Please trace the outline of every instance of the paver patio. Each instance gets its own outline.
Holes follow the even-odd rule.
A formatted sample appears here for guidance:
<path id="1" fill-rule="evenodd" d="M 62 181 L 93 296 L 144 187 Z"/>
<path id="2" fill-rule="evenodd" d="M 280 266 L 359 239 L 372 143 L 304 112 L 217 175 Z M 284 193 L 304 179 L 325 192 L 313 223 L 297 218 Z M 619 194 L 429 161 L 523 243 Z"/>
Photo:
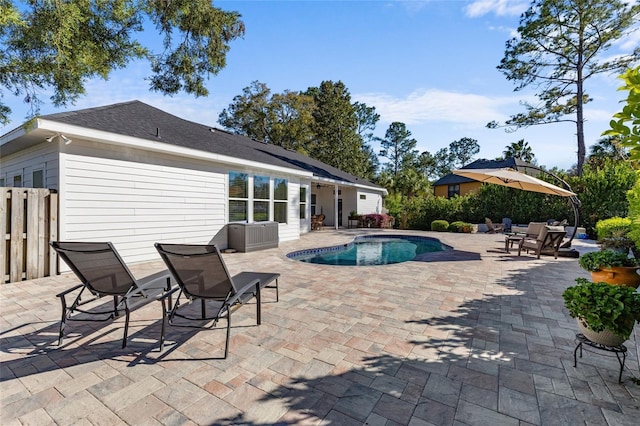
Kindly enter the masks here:
<path id="1" fill-rule="evenodd" d="M 2 425 L 93 424 L 187 424 L 460 425 L 637 425 L 640 417 L 640 396 L 638 352 L 639 330 L 626 344 L 629 349 L 622 385 L 617 382 L 619 367 L 615 357 L 587 351 L 573 368 L 576 324 L 564 309 L 561 294 L 578 277 L 589 277 L 575 259 L 526 256 L 505 253 L 502 235 L 409 232 L 434 236 L 458 250 L 438 255 L 430 261 L 413 261 L 395 265 L 362 267 L 339 267 L 308 264 L 288 259 L 286 253 L 301 249 L 346 243 L 367 230 L 315 231 L 297 241 L 281 243 L 278 249 L 224 255 L 231 273 L 247 270 L 280 272 L 280 301 L 276 303 L 273 290 L 263 290 L 262 326 L 255 326 L 255 309 L 244 307 L 234 313 L 229 356 L 223 361 L 224 321 L 216 329 L 198 331 L 170 326 L 164 353 L 158 352 L 161 306 L 155 301 L 132 313 L 129 345 L 121 350 L 123 319 L 102 323 L 70 323 L 63 347 L 56 347 L 60 306 L 55 294 L 77 282 L 71 274 L 0 286 L 0 389 Z M 138 278 L 164 268 L 160 261 L 130 266 Z"/>

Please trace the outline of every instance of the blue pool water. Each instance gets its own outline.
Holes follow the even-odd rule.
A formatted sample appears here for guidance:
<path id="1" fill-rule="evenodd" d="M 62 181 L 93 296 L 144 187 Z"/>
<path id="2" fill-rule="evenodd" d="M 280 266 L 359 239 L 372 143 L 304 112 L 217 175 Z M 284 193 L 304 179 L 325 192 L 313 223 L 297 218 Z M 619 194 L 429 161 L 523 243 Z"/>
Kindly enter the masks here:
<path id="1" fill-rule="evenodd" d="M 353 242 L 344 245 L 298 251 L 287 254 L 289 258 L 304 262 L 317 264 L 350 266 L 373 265 L 381 265 L 399 263 L 411 260 L 421 254 L 446 250 L 451 248 L 442 244 L 438 239 L 426 237 L 398 235 L 389 235 L 379 236 L 374 235 L 356 237 Z"/>

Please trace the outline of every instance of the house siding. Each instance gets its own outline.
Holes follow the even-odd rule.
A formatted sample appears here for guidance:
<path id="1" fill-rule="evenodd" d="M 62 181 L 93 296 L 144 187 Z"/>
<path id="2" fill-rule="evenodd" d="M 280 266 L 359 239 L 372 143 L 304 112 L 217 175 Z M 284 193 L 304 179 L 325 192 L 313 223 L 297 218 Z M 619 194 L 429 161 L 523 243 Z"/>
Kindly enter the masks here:
<path id="1" fill-rule="evenodd" d="M 20 175 L 22 179 L 22 187 L 33 187 L 33 172 L 37 170 L 43 170 L 44 174 L 44 187 L 51 189 L 58 189 L 58 180 L 59 158 L 57 148 L 57 144 L 45 142 L 29 148 L 13 155 L 5 156 L 1 156 L 0 161 L 0 178 L 5 178 L 5 186 L 13 186 L 13 176 Z"/>
<path id="2" fill-rule="evenodd" d="M 358 205 L 356 210 L 359 214 L 363 214 L 382 213 L 382 199 L 381 195 L 377 193 L 360 190 L 358 190 L 356 196 Z M 365 199 L 361 199 L 361 195 L 366 197 Z"/>
<path id="3" fill-rule="evenodd" d="M 134 150 L 110 150 L 105 146 L 89 142 L 79 143 L 74 142 L 63 155 L 64 175 L 61 180 L 61 187 L 64 194 L 61 198 L 61 239 L 78 241 L 99 240 L 112 241 L 127 262 L 138 262 L 158 259 L 158 255 L 153 247 L 154 242 L 203 244 L 213 242 L 221 248 L 227 248 L 228 191 L 227 186 L 229 166 L 198 160 L 193 160 Z M 289 177 L 289 222 L 278 226 L 280 241 L 299 238 L 298 198 L 299 182 Z M 263 175 L 264 171 L 254 172 Z"/>

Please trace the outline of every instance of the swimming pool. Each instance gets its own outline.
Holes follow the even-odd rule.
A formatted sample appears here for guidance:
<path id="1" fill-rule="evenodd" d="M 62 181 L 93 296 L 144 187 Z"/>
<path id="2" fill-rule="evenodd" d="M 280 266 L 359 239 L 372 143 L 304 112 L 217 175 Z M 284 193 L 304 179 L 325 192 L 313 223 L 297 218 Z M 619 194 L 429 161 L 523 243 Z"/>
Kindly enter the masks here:
<path id="1" fill-rule="evenodd" d="M 328 265 L 353 266 L 394 264 L 411 260 L 420 254 L 450 250 L 449 246 L 445 245 L 435 238 L 405 235 L 369 235 L 356 237 L 353 242 L 343 245 L 297 251 L 287 254 L 289 258 L 303 262 Z"/>

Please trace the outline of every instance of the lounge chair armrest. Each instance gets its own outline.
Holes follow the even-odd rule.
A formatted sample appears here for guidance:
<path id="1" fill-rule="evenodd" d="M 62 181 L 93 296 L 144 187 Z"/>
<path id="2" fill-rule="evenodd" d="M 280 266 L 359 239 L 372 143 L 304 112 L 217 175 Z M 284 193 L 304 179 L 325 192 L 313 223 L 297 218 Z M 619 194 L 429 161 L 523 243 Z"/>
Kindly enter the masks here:
<path id="1" fill-rule="evenodd" d="M 137 281 L 137 285 L 142 289 L 157 288 L 166 288 L 168 291 L 171 286 L 170 282 L 174 280 L 173 279 L 169 271 L 165 270 L 150 275 L 143 278 Z"/>
<path id="2" fill-rule="evenodd" d="M 80 288 L 84 287 L 84 284 L 79 284 L 75 286 L 60 293 L 55 296 L 57 297 L 62 297 Z"/>
<path id="3" fill-rule="evenodd" d="M 249 282 L 243 286 L 239 289 L 237 291 L 228 301 L 229 305 L 233 305 L 236 301 L 240 300 L 244 303 L 245 300 L 241 300 L 242 297 L 250 292 L 254 296 L 260 289 L 260 279 L 254 279 Z"/>
<path id="4" fill-rule="evenodd" d="M 164 299 L 169 298 L 176 292 L 180 290 L 180 287 L 173 287 L 168 291 L 162 294 L 158 299 L 159 301 L 163 301 Z"/>

